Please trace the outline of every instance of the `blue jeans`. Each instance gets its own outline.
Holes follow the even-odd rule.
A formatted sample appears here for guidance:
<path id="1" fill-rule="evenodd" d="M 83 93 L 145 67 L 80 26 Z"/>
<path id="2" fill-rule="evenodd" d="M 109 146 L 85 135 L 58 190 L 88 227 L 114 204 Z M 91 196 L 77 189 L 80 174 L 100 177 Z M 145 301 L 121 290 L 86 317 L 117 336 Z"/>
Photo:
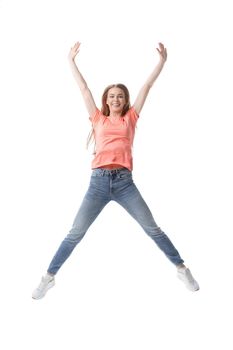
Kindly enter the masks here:
<path id="1" fill-rule="evenodd" d="M 48 269 L 48 273 L 55 275 L 74 249 L 84 236 L 88 229 L 108 202 L 113 200 L 120 204 L 141 226 L 144 230 L 154 241 L 172 263 L 178 265 L 184 262 L 168 237 L 156 224 L 150 210 L 141 195 L 134 183 L 132 177 L 132 172 L 125 168 L 110 170 L 102 168 L 97 168 L 92 171 L 89 187 L 74 221 L 73 226 L 69 233 L 63 241 L 51 262 Z"/>

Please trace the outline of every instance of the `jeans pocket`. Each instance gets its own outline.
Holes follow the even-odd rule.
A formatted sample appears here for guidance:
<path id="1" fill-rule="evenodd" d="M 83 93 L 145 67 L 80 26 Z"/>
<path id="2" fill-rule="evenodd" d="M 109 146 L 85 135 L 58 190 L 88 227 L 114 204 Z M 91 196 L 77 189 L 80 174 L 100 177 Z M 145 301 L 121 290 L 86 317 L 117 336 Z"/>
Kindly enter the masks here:
<path id="1" fill-rule="evenodd" d="M 130 177 L 132 177 L 132 173 L 129 171 L 128 171 L 118 174 L 118 177 L 122 179 L 132 178 Z"/>
<path id="2" fill-rule="evenodd" d="M 92 171 L 91 177 L 99 177 L 103 176 L 103 171 L 99 170 L 100 169 L 96 169 Z"/>
<path id="3" fill-rule="evenodd" d="M 91 175 L 91 178 L 102 177 L 104 175 L 95 173 Z"/>

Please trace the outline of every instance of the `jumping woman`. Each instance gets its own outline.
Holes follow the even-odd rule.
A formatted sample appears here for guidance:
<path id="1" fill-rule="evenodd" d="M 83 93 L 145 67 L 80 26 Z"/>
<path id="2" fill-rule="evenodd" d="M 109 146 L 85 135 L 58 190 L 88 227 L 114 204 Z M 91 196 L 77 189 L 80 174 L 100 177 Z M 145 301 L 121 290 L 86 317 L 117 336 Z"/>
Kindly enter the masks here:
<path id="1" fill-rule="evenodd" d="M 162 70 L 167 59 L 167 51 L 163 44 L 159 43 L 157 50 L 159 61 L 139 92 L 133 105 L 131 107 L 129 92 L 124 84 L 114 84 L 107 87 L 104 91 L 102 98 L 102 107 L 98 110 L 91 92 L 85 80 L 79 70 L 75 60 L 81 45 L 78 41 L 70 50 L 68 57 L 72 72 L 82 94 L 92 126 L 92 136 L 95 141 L 95 150 L 91 168 L 92 172 L 89 186 L 74 221 L 71 229 L 59 247 L 39 285 L 34 291 L 32 297 L 36 299 L 41 299 L 51 287 L 55 286 L 55 276 L 61 267 L 84 236 L 86 232 L 105 206 L 112 200 L 120 204 L 139 224 L 142 228 L 152 239 L 176 268 L 178 278 L 183 281 L 187 288 L 192 291 L 197 291 L 200 287 L 188 268 L 184 265 L 184 261 L 170 239 L 157 225 L 150 210 L 133 181 L 132 174 L 133 165 L 132 148 L 136 124 L 149 92 L 152 86 Z"/>

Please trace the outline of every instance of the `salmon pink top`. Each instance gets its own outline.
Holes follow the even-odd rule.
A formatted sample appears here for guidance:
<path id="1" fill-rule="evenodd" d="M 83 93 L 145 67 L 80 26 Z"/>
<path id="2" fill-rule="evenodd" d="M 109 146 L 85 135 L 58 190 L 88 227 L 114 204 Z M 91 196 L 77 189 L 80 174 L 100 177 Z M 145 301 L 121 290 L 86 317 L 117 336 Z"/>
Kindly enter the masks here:
<path id="1" fill-rule="evenodd" d="M 118 164 L 132 171 L 133 167 L 132 148 L 135 131 L 135 127 L 139 116 L 136 112 L 132 106 L 127 113 L 123 116 L 116 122 L 112 123 L 110 119 L 106 116 L 101 113 L 101 111 L 97 109 L 95 113 L 89 118 L 91 120 L 94 130 L 96 145 L 95 155 L 92 164 L 92 169 L 111 164 Z"/>

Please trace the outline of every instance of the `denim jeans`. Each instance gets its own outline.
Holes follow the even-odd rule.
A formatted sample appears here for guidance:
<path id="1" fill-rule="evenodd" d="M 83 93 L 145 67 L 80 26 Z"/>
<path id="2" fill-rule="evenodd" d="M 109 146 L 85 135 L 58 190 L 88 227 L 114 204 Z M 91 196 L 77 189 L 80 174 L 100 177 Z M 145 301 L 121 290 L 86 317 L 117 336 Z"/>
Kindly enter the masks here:
<path id="1" fill-rule="evenodd" d="M 156 224 L 150 210 L 141 195 L 134 183 L 132 177 L 132 172 L 125 168 L 110 170 L 102 168 L 97 168 L 92 171 L 90 183 L 79 210 L 74 221 L 72 228 L 69 233 L 63 241 L 51 262 L 48 269 L 48 273 L 55 275 L 74 249 L 84 236 L 90 226 L 94 221 L 109 201 L 113 200 L 120 204 L 141 226 L 143 229 L 153 240 L 173 264 L 178 265 L 184 262 L 181 258 L 178 252 L 168 237 Z"/>

